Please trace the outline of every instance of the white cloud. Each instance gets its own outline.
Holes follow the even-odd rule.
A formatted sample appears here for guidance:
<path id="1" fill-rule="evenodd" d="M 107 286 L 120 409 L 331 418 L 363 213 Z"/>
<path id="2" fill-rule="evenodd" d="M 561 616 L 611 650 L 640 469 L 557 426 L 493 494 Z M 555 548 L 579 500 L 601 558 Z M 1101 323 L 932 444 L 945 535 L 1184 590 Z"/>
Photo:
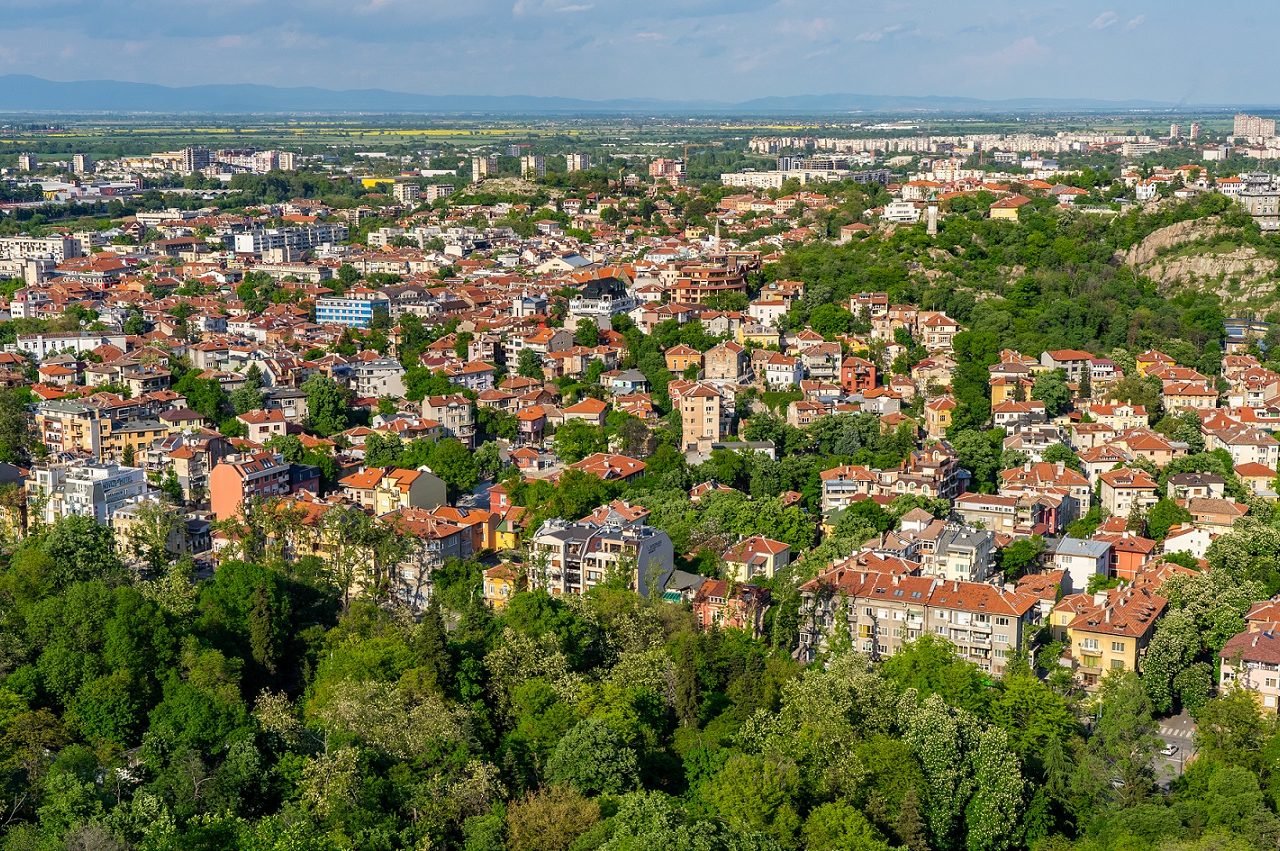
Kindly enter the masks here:
<path id="1" fill-rule="evenodd" d="M 1131 31 L 1139 27 L 1145 22 L 1146 17 L 1143 13 L 1127 21 L 1124 27 L 1126 31 Z"/>
<path id="2" fill-rule="evenodd" d="M 865 31 L 858 34 L 855 38 L 855 42 L 874 43 L 879 42 L 890 36 L 897 34 L 906 30 L 906 25 L 902 24 L 893 24 L 881 28 L 877 30 Z"/>
<path id="3" fill-rule="evenodd" d="M 1099 30 L 1105 29 L 1117 23 L 1118 19 L 1118 15 L 1113 11 L 1107 11 L 1100 14 L 1093 20 L 1089 26 L 1090 29 Z"/>
<path id="4" fill-rule="evenodd" d="M 1007 69 L 1012 67 L 1035 63 L 1049 55 L 1049 50 L 1038 42 L 1034 36 L 1026 36 L 1000 49 L 985 55 L 984 59 L 979 63 L 989 67 Z"/>

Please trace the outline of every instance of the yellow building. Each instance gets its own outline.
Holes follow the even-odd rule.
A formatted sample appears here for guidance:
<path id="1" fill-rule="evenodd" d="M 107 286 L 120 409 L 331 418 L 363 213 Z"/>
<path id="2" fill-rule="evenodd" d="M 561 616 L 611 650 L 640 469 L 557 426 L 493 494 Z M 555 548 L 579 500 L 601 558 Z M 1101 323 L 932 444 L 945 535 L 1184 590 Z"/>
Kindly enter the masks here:
<path id="1" fill-rule="evenodd" d="M 1018 220 L 1020 208 L 1030 202 L 1030 198 L 1020 195 L 1013 195 L 1001 199 L 993 203 L 990 208 L 989 215 L 992 220 Z"/>
<path id="2" fill-rule="evenodd" d="M 1139 375 L 1145 377 L 1150 369 L 1161 366 L 1170 367 L 1178 365 L 1173 358 L 1156 350 L 1149 350 L 1135 356 L 1135 368 Z"/>
<path id="3" fill-rule="evenodd" d="M 1138 672 L 1144 651 L 1151 639 L 1157 621 L 1166 606 L 1166 600 L 1144 588 L 1125 587 L 1094 596 L 1094 604 L 1075 616 L 1067 627 L 1067 637 L 1077 680 L 1087 689 L 1097 688 L 1106 672 L 1116 670 Z"/>
<path id="4" fill-rule="evenodd" d="M 484 583 L 483 592 L 485 602 L 496 611 L 501 611 L 505 609 L 510 598 L 518 589 L 519 576 L 509 565 L 504 563 L 488 569 L 484 573 Z"/>
<path id="5" fill-rule="evenodd" d="M 939 439 L 945 437 L 947 429 L 951 426 L 955 409 L 957 404 L 950 396 L 933 399 L 925 405 L 926 433 L 930 438 Z"/>
<path id="6" fill-rule="evenodd" d="M 166 437 L 174 431 L 171 427 L 159 420 L 134 420 L 113 425 L 109 420 L 104 422 L 105 429 L 102 438 L 101 449 L 103 458 L 120 461 L 126 458 L 131 451 L 138 465 L 154 441 Z"/>

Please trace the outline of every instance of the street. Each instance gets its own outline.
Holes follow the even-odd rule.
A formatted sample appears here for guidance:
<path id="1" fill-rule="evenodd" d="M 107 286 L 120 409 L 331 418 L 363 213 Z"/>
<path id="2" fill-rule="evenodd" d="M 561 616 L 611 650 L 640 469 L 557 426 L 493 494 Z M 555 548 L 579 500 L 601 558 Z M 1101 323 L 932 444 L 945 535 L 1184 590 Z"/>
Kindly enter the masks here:
<path id="1" fill-rule="evenodd" d="M 1196 725 L 1190 714 L 1185 709 L 1181 714 L 1167 719 L 1160 720 L 1157 734 L 1165 746 L 1173 746 L 1177 748 L 1176 752 L 1169 756 L 1157 753 L 1154 760 L 1157 782 L 1166 789 L 1173 779 L 1182 774 L 1186 763 L 1195 754 L 1195 741 Z"/>

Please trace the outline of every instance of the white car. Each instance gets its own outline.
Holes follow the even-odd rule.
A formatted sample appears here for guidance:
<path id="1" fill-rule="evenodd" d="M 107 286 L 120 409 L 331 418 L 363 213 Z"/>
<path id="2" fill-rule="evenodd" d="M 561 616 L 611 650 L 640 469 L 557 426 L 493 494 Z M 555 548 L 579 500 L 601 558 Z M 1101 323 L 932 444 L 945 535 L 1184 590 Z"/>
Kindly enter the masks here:
<path id="1" fill-rule="evenodd" d="M 1160 750 L 1161 754 L 1166 757 L 1171 757 L 1179 751 L 1179 747 L 1173 744 L 1169 744 Z"/>

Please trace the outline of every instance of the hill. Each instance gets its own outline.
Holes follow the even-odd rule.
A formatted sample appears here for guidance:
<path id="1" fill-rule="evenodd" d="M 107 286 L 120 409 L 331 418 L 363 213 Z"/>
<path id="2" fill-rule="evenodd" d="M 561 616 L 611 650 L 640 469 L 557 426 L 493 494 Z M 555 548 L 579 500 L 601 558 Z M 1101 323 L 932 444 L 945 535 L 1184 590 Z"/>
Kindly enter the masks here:
<path id="1" fill-rule="evenodd" d="M 637 98 L 598 100 L 552 96 L 407 93 L 380 89 L 337 90 L 315 87 L 280 87 L 256 84 L 212 84 L 180 87 L 110 80 L 57 82 L 28 75 L 0 75 L 0 111 L 55 111 L 191 113 L 268 113 L 291 112 L 345 113 L 447 113 L 474 112 L 496 114 L 563 113 L 817 113 L 873 111 L 990 112 L 1119 110 L 1168 108 L 1173 104 L 1145 101 L 1110 101 L 1090 98 L 989 100 L 967 97 L 874 95 L 845 93 L 758 98 L 739 102 Z"/>

